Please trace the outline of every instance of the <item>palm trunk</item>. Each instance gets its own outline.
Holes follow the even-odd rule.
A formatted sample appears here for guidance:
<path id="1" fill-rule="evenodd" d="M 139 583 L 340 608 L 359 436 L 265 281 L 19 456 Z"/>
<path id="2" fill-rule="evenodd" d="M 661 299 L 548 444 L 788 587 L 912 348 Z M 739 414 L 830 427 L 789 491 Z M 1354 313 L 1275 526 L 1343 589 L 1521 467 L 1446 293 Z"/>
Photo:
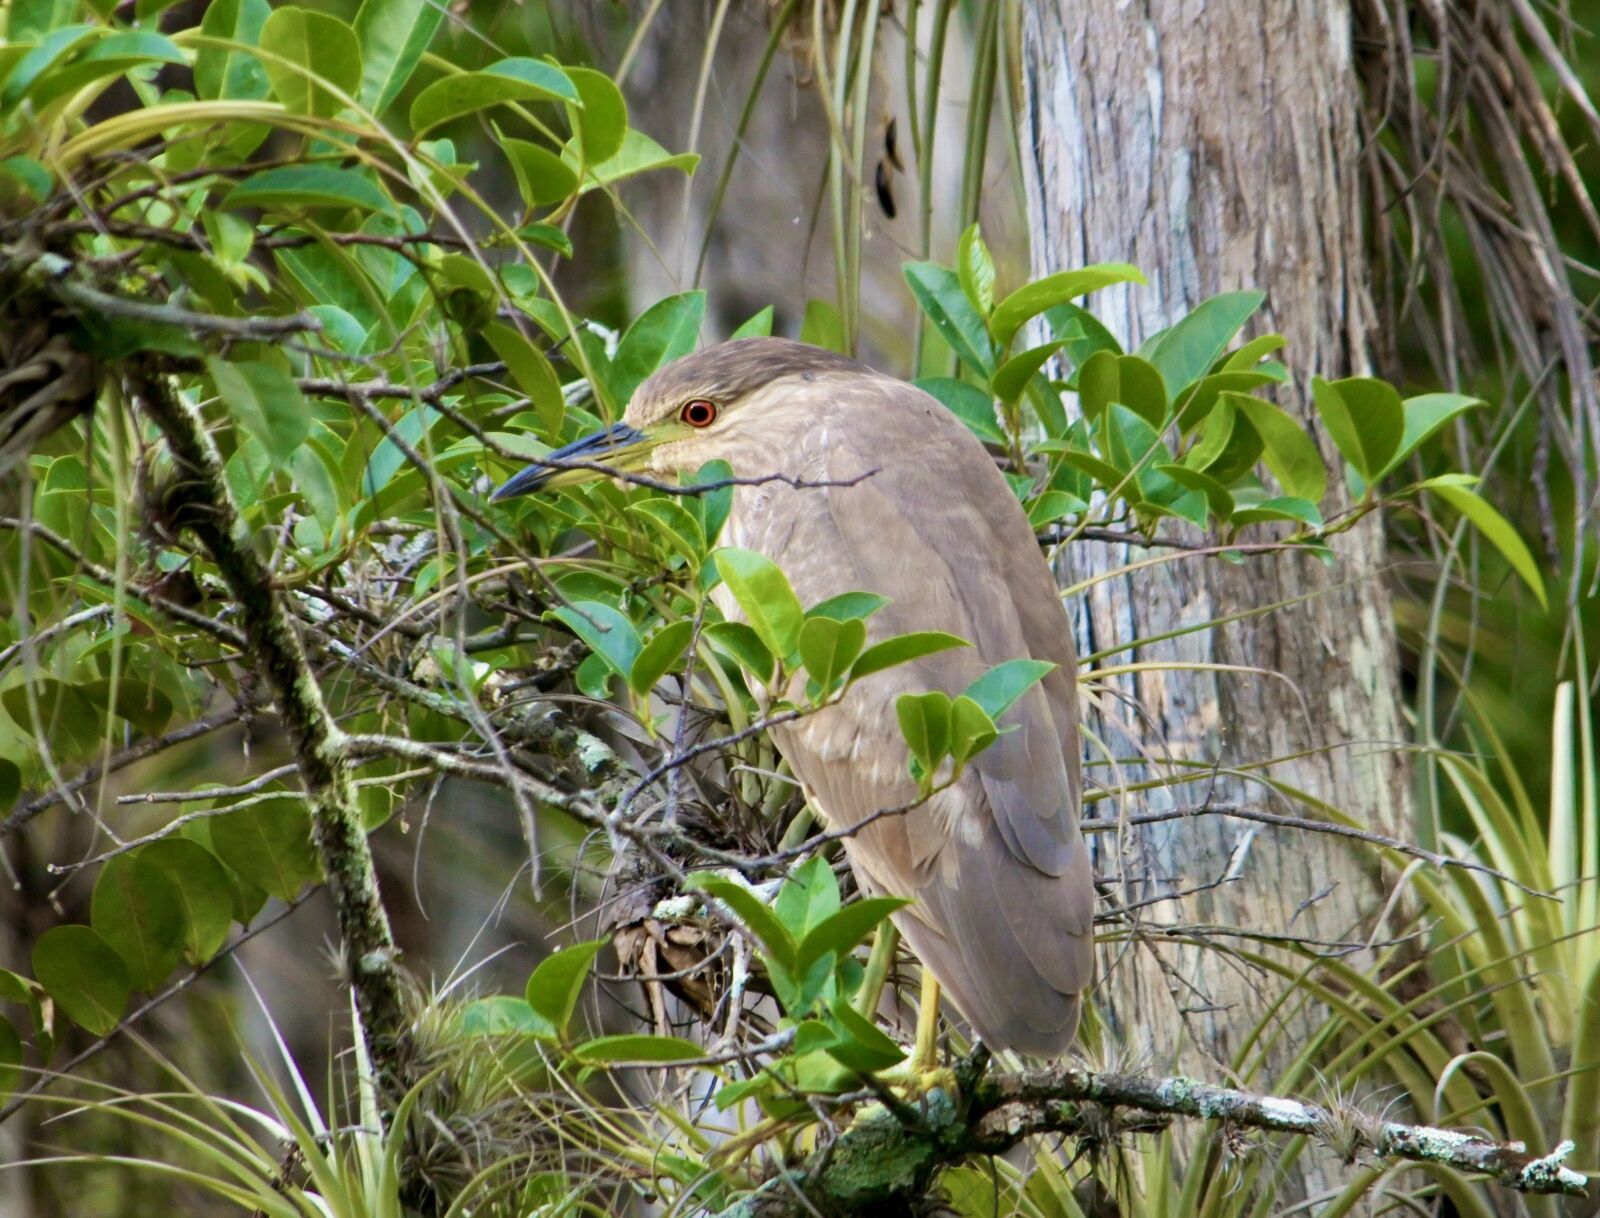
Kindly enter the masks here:
<path id="1" fill-rule="evenodd" d="M 1287 334 L 1290 366 L 1332 377 L 1364 370 L 1372 319 L 1360 218 L 1357 102 L 1348 8 L 1305 0 L 1180 0 L 1154 5 L 1108 0 L 1030 0 L 1023 10 L 1021 145 L 1036 274 L 1107 260 L 1132 261 L 1148 274 L 1151 285 L 1101 292 L 1094 307 L 1129 349 L 1215 292 L 1257 286 L 1269 293 L 1262 328 Z M 1193 662 L 1248 666 L 1283 676 L 1187 670 L 1145 672 L 1120 684 L 1137 703 L 1097 725 L 1114 753 L 1239 767 L 1280 756 L 1269 777 L 1353 814 L 1364 827 L 1403 836 L 1410 827 L 1402 715 L 1388 599 L 1381 577 L 1382 526 L 1372 519 L 1339 539 L 1340 562 L 1329 569 L 1306 557 L 1254 558 L 1244 567 L 1195 556 L 1102 579 L 1078 606 L 1085 654 L 1310 594 L 1299 604 L 1115 655 L 1111 662 Z M 1144 924 L 1205 924 L 1331 940 L 1366 939 L 1387 895 L 1375 858 L 1331 837 L 1273 829 L 1253 837 L 1243 823 L 1207 816 L 1148 827 L 1119 854 L 1108 837 L 1099 842 L 1101 875 L 1121 877 L 1119 897 L 1130 902 L 1205 884 L 1236 868 L 1237 880 L 1141 911 Z M 1155 1067 L 1214 1077 L 1222 1065 L 1267 1088 L 1328 1016 L 1322 1007 L 1272 1009 L 1283 983 L 1213 949 L 1144 942 L 1120 954 L 1097 996 L 1116 1040 L 1155 1053 Z M 1132 794 L 1127 809 L 1244 801 L 1310 815 L 1258 781 L 1221 772 L 1188 785 Z M 1063 582 L 1114 572 L 1137 554 L 1096 543 L 1079 543 L 1063 556 Z M 1129 782 L 1175 772 L 1171 765 L 1130 763 L 1120 775 Z M 1281 395 L 1286 409 L 1310 414 L 1303 380 Z M 1270 1033 L 1238 1060 L 1263 1019 Z M 1312 1187 L 1309 1164 L 1290 1192 Z"/>

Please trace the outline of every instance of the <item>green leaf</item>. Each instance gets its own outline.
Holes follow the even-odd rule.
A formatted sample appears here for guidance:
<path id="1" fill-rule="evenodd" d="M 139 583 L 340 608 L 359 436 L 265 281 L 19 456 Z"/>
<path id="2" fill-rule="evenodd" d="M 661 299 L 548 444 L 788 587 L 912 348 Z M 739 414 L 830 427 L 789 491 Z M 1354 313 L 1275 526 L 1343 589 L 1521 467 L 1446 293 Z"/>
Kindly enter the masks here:
<path id="1" fill-rule="evenodd" d="M 804 613 L 787 579 L 778 567 L 763 555 L 743 549 L 721 549 L 714 556 L 718 570 L 762 644 L 775 658 L 785 659 L 795 651 L 804 619 Z"/>
<path id="2" fill-rule="evenodd" d="M 1078 371 L 1077 383 L 1083 414 L 1092 421 L 1099 420 L 1111 404 L 1118 403 L 1133 411 L 1157 430 L 1165 425 L 1168 413 L 1168 395 L 1166 386 L 1158 370 L 1146 360 L 1134 355 L 1114 355 L 1108 352 L 1099 352 L 1090 357 Z"/>
<path id="3" fill-rule="evenodd" d="M 664 625 L 642 648 L 628 675 L 629 685 L 633 692 L 642 696 L 648 693 L 684 653 L 693 634 L 693 621 L 684 619 Z"/>
<path id="4" fill-rule="evenodd" d="M 1353 377 L 1331 382 L 1315 377 L 1311 381 L 1315 406 L 1335 445 L 1366 482 L 1371 483 L 1389 465 L 1400 442 L 1404 428 L 1404 411 L 1399 394 L 1389 383 L 1372 378 Z"/>
<path id="5" fill-rule="evenodd" d="M 510 161 L 523 201 L 531 207 L 546 206 L 563 201 L 578 191 L 579 180 L 576 172 L 555 153 L 539 144 L 511 137 L 502 137 L 500 142 Z"/>
<path id="6" fill-rule="evenodd" d="M 1074 303 L 1063 303 L 1046 310 L 1044 316 L 1052 336 L 1063 344 L 1062 348 L 1074 368 L 1079 368 L 1095 353 L 1102 350 L 1122 355 L 1122 348 L 1110 331 L 1089 311 Z"/>
<path id="7" fill-rule="evenodd" d="M 254 173 L 233 187 L 217 206 L 224 210 L 252 207 L 279 213 L 290 213 L 319 208 L 355 209 L 372 212 L 388 212 L 392 206 L 390 199 L 362 172 L 325 165 L 287 165 Z"/>
<path id="8" fill-rule="evenodd" d="M 583 174 L 582 191 L 603 187 L 643 173 L 663 169 L 677 169 L 692 175 L 699 162 L 700 156 L 692 153 L 670 154 L 652 139 L 631 126 L 625 132 L 620 150 L 603 164 L 586 166 Z M 570 141 L 562 153 L 564 160 L 575 166 L 581 164 L 581 157 Z"/>
<path id="9" fill-rule="evenodd" d="M 825 695 L 849 670 L 851 665 L 861 653 L 866 637 L 865 623 L 857 618 L 840 622 L 827 617 L 810 616 L 806 619 L 798 637 L 799 654 L 807 672 Z"/>
<path id="10" fill-rule="evenodd" d="M 932 322 L 936 330 L 964 364 L 986 378 L 994 369 L 994 355 L 983 319 L 967 299 L 956 272 L 929 262 L 911 262 L 904 265 L 905 278 L 922 311 Z"/>
<path id="11" fill-rule="evenodd" d="M 1323 520 L 1315 504 L 1306 499 L 1294 497 L 1274 497 L 1238 507 L 1232 515 L 1230 523 L 1237 527 L 1268 521 L 1290 521 L 1303 524 L 1313 528 L 1321 528 Z"/>
<path id="12" fill-rule="evenodd" d="M 889 603 L 890 598 L 873 593 L 860 591 L 853 591 L 840 594 L 819 602 L 806 611 L 806 618 L 828 618 L 840 622 L 852 619 L 867 619 Z"/>
<path id="13" fill-rule="evenodd" d="M 848 354 L 848 341 L 843 322 L 835 306 L 826 300 L 812 298 L 806 302 L 798 341 L 842 354 Z"/>
<path id="14" fill-rule="evenodd" d="M 75 1022 L 97 1036 L 107 1035 L 115 1028 L 127 1004 L 132 986 L 121 957 L 90 926 L 60 925 L 42 933 L 32 951 L 32 972 L 60 1009 Z"/>
<path id="15" fill-rule="evenodd" d="M 700 519 L 676 498 L 657 496 L 629 505 L 626 511 L 629 516 L 642 520 L 648 529 L 667 545 L 671 552 L 681 554 L 696 566 L 706 553 L 706 543 Z"/>
<path id="16" fill-rule="evenodd" d="M 581 108 L 568 105 L 568 116 L 585 162 L 591 165 L 604 164 L 621 151 L 627 129 L 628 113 L 624 95 L 608 75 L 590 68 L 566 67 L 565 71 L 582 99 Z"/>
<path id="17" fill-rule="evenodd" d="M 994 307 L 993 288 L 995 280 L 995 268 L 989 251 L 982 238 L 979 225 L 975 222 L 965 230 L 959 239 L 957 253 L 957 272 L 962 289 L 969 302 L 980 316 L 987 317 Z"/>
<path id="18" fill-rule="evenodd" d="M 0 1019 L 0 1098 L 8 1095 L 15 1090 L 20 1078 L 20 1067 L 22 1059 L 22 1042 L 15 1029 L 8 1020 Z"/>
<path id="19" fill-rule="evenodd" d="M 540 222 L 535 222 L 523 226 L 516 234 L 522 239 L 552 250 L 568 258 L 572 257 L 574 251 L 570 238 L 559 228 L 551 224 Z"/>
<path id="20" fill-rule="evenodd" d="M 775 312 L 774 307 L 769 305 L 759 311 L 739 326 L 730 336 L 730 341 L 750 337 L 766 337 L 772 334 Z"/>
<path id="21" fill-rule="evenodd" d="M 1314 442 L 1292 418 L 1274 405 L 1248 395 L 1224 392 L 1223 398 L 1249 421 L 1264 445 L 1263 459 L 1288 495 L 1319 503 L 1326 491 L 1327 471 Z"/>
<path id="22" fill-rule="evenodd" d="M 1443 500 L 1469 520 L 1500 553 L 1533 593 L 1542 608 L 1549 609 L 1543 579 L 1537 561 L 1514 527 L 1494 507 L 1475 493 L 1456 482 L 1435 477 L 1418 484 L 1418 489 L 1425 489 Z"/>
<path id="23" fill-rule="evenodd" d="M 122 958 L 133 987 L 150 993 L 157 989 L 182 958 L 187 932 L 186 919 L 179 893 L 164 871 L 144 864 L 135 852 L 112 857 L 103 867 L 91 895 L 91 926 Z"/>
<path id="24" fill-rule="evenodd" d="M 98 746 L 106 729 L 106 711 L 77 687 L 51 678 L 41 678 L 32 682 L 39 719 L 36 723 L 31 714 L 28 687 L 20 684 L 9 687 L 0 696 L 0 703 L 14 722 L 30 734 L 42 736 L 50 741 L 53 752 L 58 760 L 78 760 L 91 754 Z"/>
<path id="25" fill-rule="evenodd" d="M 706 1056 L 705 1048 L 680 1037 L 640 1034 L 620 1034 L 593 1039 L 575 1047 L 570 1054 L 576 1061 L 588 1065 L 603 1065 L 625 1063 L 671 1064 L 676 1062 L 695 1061 Z"/>
<path id="26" fill-rule="evenodd" d="M 505 58 L 483 70 L 448 75 L 427 86 L 412 101 L 409 116 L 414 137 L 448 121 L 498 105 L 523 101 L 581 102 L 577 89 L 562 68 L 531 58 Z"/>
<path id="27" fill-rule="evenodd" d="M 15 763 L 5 758 L 0 758 L 0 810 L 6 810 L 12 807 L 21 790 L 21 770 Z"/>
<path id="28" fill-rule="evenodd" d="M 697 290 L 665 298 L 655 303 L 635 320 L 621 340 L 611 369 L 611 385 L 619 405 L 626 404 L 640 384 L 660 367 L 692 351 L 697 343 L 705 307 L 705 291 Z"/>
<path id="29" fill-rule="evenodd" d="M 565 403 L 559 379 L 546 357 L 522 334 L 511 326 L 494 321 L 483 328 L 482 335 L 506 366 L 512 378 L 529 399 L 538 417 L 545 437 L 553 442 L 560 436 L 565 414 Z"/>
<path id="30" fill-rule="evenodd" d="M 909 900 L 896 897 L 862 898 L 839 909 L 836 888 L 832 910 L 820 911 L 821 917 L 814 918 L 800 940 L 796 958 L 796 968 L 804 970 L 826 953 L 832 953 L 838 960 L 843 960 L 892 913 L 911 904 Z"/>
<path id="31" fill-rule="evenodd" d="M 211 852 L 198 843 L 182 837 L 168 837 L 142 847 L 138 854 L 141 864 L 165 875 L 175 885 L 184 913 L 183 955 L 191 965 L 199 965 L 212 958 L 226 941 L 235 910 L 233 888 L 221 864 Z"/>
<path id="32" fill-rule="evenodd" d="M 577 943 L 557 951 L 544 959 L 533 971 L 526 985 L 525 998 L 533 1014 L 547 1024 L 554 1035 L 563 1035 L 576 1007 L 596 956 L 607 945 L 605 939 Z"/>
<path id="33" fill-rule="evenodd" d="M 950 716 L 950 756 L 958 769 L 996 741 L 1000 733 L 992 719 L 974 699 L 962 695 L 952 701 Z"/>
<path id="34" fill-rule="evenodd" d="M 1058 339 L 1022 352 L 1005 361 L 994 374 L 991 383 L 994 396 L 1007 403 L 1013 402 L 1021 397 L 1029 382 L 1048 359 L 1058 351 L 1062 345 Z"/>
<path id="35" fill-rule="evenodd" d="M 996 724 L 1011 706 L 1046 675 L 1058 666 L 1054 663 L 1031 659 L 1013 659 L 992 667 L 963 691 L 963 696 L 972 699 Z"/>
<path id="36" fill-rule="evenodd" d="M 246 881 L 283 900 L 291 899 L 319 877 L 320 867 L 311 839 L 311 819 L 305 803 L 297 797 L 274 798 L 208 820 L 211 846 L 220 860 Z"/>
<path id="37" fill-rule="evenodd" d="M 1206 376 L 1197 381 L 1175 399 L 1176 416 L 1180 432 L 1186 435 L 1195 429 L 1214 409 L 1223 391 L 1249 392 L 1275 382 L 1273 378 L 1264 372 L 1235 370 L 1218 372 Z"/>
<path id="38" fill-rule="evenodd" d="M 892 1067 L 903 1061 L 906 1055 L 901 1047 L 841 998 L 832 1003 L 830 1009 L 841 1034 L 839 1042 L 827 1049 L 828 1055 L 849 1069 L 864 1073 L 871 1073 Z"/>
<path id="39" fill-rule="evenodd" d="M 1229 355 L 1223 363 L 1221 371 L 1254 371 L 1264 358 L 1286 346 L 1287 340 L 1285 336 L 1277 333 L 1271 333 L 1257 338 L 1246 343 Z"/>
<path id="40" fill-rule="evenodd" d="M 760 942 L 767 953 L 781 966 L 791 967 L 795 960 L 796 946 L 793 938 L 771 909 L 746 887 L 727 877 L 697 871 L 689 875 L 683 884 L 686 890 L 703 892 L 725 905 Z"/>
<path id="41" fill-rule="evenodd" d="M 362 105 L 377 115 L 387 108 L 400 93 L 431 42 L 445 14 L 445 7 L 435 0 L 363 0 L 354 20 L 354 29 L 360 48 L 362 71 L 358 98 Z"/>
<path id="42" fill-rule="evenodd" d="M 1427 439 L 1459 414 L 1484 405 L 1482 400 L 1452 393 L 1430 393 L 1406 399 L 1402 404 L 1404 419 L 1403 435 L 1388 463 L 1379 471 L 1373 481 L 1391 472 Z"/>
<path id="43" fill-rule="evenodd" d="M 121 75 L 135 68 L 154 63 L 170 63 L 183 64 L 187 62 L 178 47 L 165 37 L 149 31 L 116 31 L 96 41 L 70 65 L 55 68 L 41 76 L 27 93 L 26 98 L 37 111 L 57 99 L 100 80 Z"/>
<path id="44" fill-rule="evenodd" d="M 860 679 L 885 669 L 929 655 L 954 648 L 970 646 L 968 641 L 944 632 L 931 631 L 909 633 L 891 637 L 866 649 L 852 668 L 852 679 Z"/>
<path id="45" fill-rule="evenodd" d="M 775 666 L 774 656 L 750 626 L 741 622 L 722 622 L 706 625 L 703 634 L 715 650 L 730 657 L 744 669 L 749 671 L 760 683 L 765 684 L 771 680 Z"/>
<path id="46" fill-rule="evenodd" d="M 1105 287 L 1124 282 L 1146 283 L 1144 276 L 1135 268 L 1125 264 L 1105 263 L 1052 274 L 1016 290 L 998 304 L 988 322 L 995 343 L 1003 349 L 1008 347 L 1020 328 L 1033 317 L 1063 303 Z"/>
<path id="47" fill-rule="evenodd" d="M 1200 492 L 1205 498 L 1210 511 L 1220 520 L 1227 520 L 1235 510 L 1234 499 L 1224 485 L 1204 472 L 1176 463 L 1162 463 L 1153 467 L 1156 471 L 1189 490 Z"/>
<path id="48" fill-rule="evenodd" d="M 543 1039 L 555 1039 L 554 1030 L 545 1019 L 535 1014 L 524 999 L 508 995 L 495 995 L 471 1001 L 461 1009 L 456 1026 L 457 1034 L 464 1038 L 490 1037 L 533 1036 Z"/>
<path id="49" fill-rule="evenodd" d="M 1047 490 L 1032 501 L 1027 508 L 1028 521 L 1036 533 L 1062 517 L 1086 510 L 1088 506 L 1084 499 L 1071 493 L 1058 490 Z"/>
<path id="50" fill-rule="evenodd" d="M 950 377 L 925 377 L 913 382 L 916 387 L 928 393 L 948 409 L 982 441 L 1003 447 L 1007 441 L 997 422 L 993 396 L 966 382 Z"/>
<path id="51" fill-rule="evenodd" d="M 206 7 L 199 30 L 209 40 L 225 41 L 237 45 L 221 46 L 206 41 L 195 50 L 194 73 L 195 93 L 200 99 L 257 100 L 267 98 L 271 88 L 262 62 L 245 48 L 259 46 L 263 27 L 272 10 L 267 0 L 213 0 Z"/>
<path id="52" fill-rule="evenodd" d="M 220 395 L 241 428 L 259 441 L 274 460 L 281 463 L 287 461 L 311 433 L 311 421 L 309 407 L 294 380 L 278 366 L 260 362 L 229 362 L 212 357 L 207 359 L 207 367 Z"/>
<path id="53" fill-rule="evenodd" d="M 612 606 L 601 602 L 584 600 L 555 608 L 548 614 L 564 624 L 598 656 L 612 672 L 626 679 L 643 648 L 636 629 L 628 617 Z"/>
<path id="54" fill-rule="evenodd" d="M 948 751 L 950 735 L 950 718 L 951 698 L 940 690 L 917 694 L 902 694 L 896 700 L 895 707 L 897 720 L 911 756 L 923 775 L 931 776 Z"/>
<path id="55" fill-rule="evenodd" d="M 71 58 L 83 44 L 100 36 L 102 32 L 96 25 L 70 24 L 48 31 L 36 45 L 24 50 L 0 83 L 0 106 L 8 110 L 18 105 L 33 85 Z"/>
<path id="56" fill-rule="evenodd" d="M 262 61 L 273 92 L 290 112 L 332 117 L 347 104 L 333 90 L 353 98 L 361 87 L 363 72 L 360 45 L 355 32 L 346 22 L 328 13 L 292 6 L 274 9 L 261 30 L 260 45 L 267 54 Z"/>
<path id="57" fill-rule="evenodd" d="M 1219 294 L 1204 301 L 1170 327 L 1152 336 L 1141 346 L 1139 353 L 1155 366 L 1174 397 L 1206 374 L 1238 332 L 1265 300 L 1265 293 L 1252 290 Z"/>
<path id="58" fill-rule="evenodd" d="M 1204 525 L 1206 505 L 1204 498 L 1161 472 L 1161 467 L 1171 462 L 1171 456 L 1154 427 L 1143 417 L 1119 403 L 1111 403 L 1101 421 L 1106 449 L 1113 463 L 1126 470 L 1135 470 L 1134 485 L 1141 510 L 1157 508 L 1163 513 L 1179 516 L 1198 525 Z"/>
<path id="59" fill-rule="evenodd" d="M 731 510 L 734 488 L 730 485 L 723 485 L 714 490 L 703 492 L 689 498 L 688 508 L 700 522 L 705 542 L 708 546 L 714 544 Z M 706 463 L 692 475 L 679 477 L 681 485 L 690 488 L 726 482 L 733 477 L 732 467 L 727 461 L 718 459 Z"/>
<path id="60" fill-rule="evenodd" d="M 774 911 L 782 924 L 797 942 L 806 940 L 808 933 L 838 912 L 840 908 L 840 894 L 836 878 L 827 860 L 818 854 L 794 870 L 781 886 L 774 904 Z M 809 962 L 802 942 L 799 958 L 802 969 Z"/>

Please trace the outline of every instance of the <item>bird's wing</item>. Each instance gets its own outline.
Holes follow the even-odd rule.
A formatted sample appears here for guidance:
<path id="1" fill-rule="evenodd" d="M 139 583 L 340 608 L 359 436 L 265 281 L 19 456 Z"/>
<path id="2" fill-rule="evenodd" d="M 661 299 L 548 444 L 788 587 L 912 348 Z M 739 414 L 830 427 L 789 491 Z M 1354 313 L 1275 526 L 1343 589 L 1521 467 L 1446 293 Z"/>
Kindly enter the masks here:
<path id="1" fill-rule="evenodd" d="M 797 501 L 784 529 L 795 531 L 784 563 L 804 602 L 856 588 L 883 593 L 892 601 L 872 622 L 873 638 L 915 630 L 945 630 L 971 640 L 973 647 L 932 655 L 858 682 L 839 705 L 779 730 L 778 743 L 823 812 L 845 827 L 916 798 L 893 706 L 898 694 L 922 688 L 957 694 L 992 665 L 1022 656 L 1048 660 L 1061 666 L 1001 718 L 1005 734 L 950 788 L 910 814 L 873 821 L 848 843 L 853 863 L 869 887 L 919 899 L 901 923 L 910 942 L 988 1040 L 1041 1052 L 1071 1036 L 1077 1007 L 1067 999 L 1087 988 L 1092 970 L 1092 882 L 1078 823 L 1075 662 L 1067 621 L 1019 504 L 985 452 L 937 403 L 907 387 L 886 381 L 884 406 L 863 425 L 858 404 L 830 442 L 827 476 L 843 482 L 870 468 L 877 472 L 854 485 L 826 489 L 827 514 L 815 514 Z M 814 488 L 785 492 L 783 498 L 820 492 Z"/>

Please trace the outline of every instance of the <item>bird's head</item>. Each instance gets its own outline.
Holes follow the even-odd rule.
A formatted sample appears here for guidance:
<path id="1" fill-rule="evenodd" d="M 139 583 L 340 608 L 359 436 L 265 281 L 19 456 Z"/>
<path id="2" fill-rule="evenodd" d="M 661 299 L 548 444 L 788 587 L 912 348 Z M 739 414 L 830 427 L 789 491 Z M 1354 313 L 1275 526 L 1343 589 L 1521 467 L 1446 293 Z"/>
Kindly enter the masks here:
<path id="1" fill-rule="evenodd" d="M 495 500 L 597 480 L 614 471 L 663 477 L 697 469 L 709 460 L 726 459 L 738 469 L 738 458 L 759 436 L 773 436 L 780 421 L 804 424 L 805 420 L 787 417 L 794 411 L 809 411 L 808 396 L 794 392 L 799 387 L 829 378 L 876 374 L 847 357 L 803 343 L 777 338 L 748 338 L 722 343 L 673 361 L 643 382 L 628 403 L 622 421 L 563 446 L 509 479 L 494 495 Z"/>

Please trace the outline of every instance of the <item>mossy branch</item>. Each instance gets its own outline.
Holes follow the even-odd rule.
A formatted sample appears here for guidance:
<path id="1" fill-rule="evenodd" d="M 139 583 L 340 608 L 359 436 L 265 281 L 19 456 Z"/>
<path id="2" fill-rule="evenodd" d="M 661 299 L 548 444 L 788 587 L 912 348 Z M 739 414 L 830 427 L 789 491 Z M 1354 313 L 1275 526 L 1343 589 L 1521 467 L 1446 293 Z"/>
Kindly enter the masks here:
<path id="1" fill-rule="evenodd" d="M 136 364 L 127 370 L 137 401 L 164 435 L 177 471 L 167 494 L 166 507 L 174 521 L 193 532 L 210 555 L 236 604 L 248 651 L 276 699 L 310 805 L 314 839 L 342 937 L 347 973 L 355 992 L 370 1054 L 381 1080 L 392 1091 L 400 1084 L 406 1037 L 402 979 L 389 921 L 379 893 L 375 870 L 352 781 L 349 742 L 329 712 L 284 598 L 246 532 L 225 483 L 221 457 L 197 410 L 172 389 L 160 373 Z"/>
<path id="2" fill-rule="evenodd" d="M 1445 1165 L 1461 1172 L 1486 1175 L 1517 1192 L 1585 1195 L 1586 1176 L 1563 1165 L 1573 1143 L 1564 1142 L 1547 1155 L 1535 1155 L 1519 1142 L 1498 1142 L 1469 1133 L 1379 1120 L 1350 1109 L 1333 1110 L 1299 1101 L 1208 1085 L 1186 1078 L 1097 1073 L 1069 1065 L 1046 1070 L 991 1076 L 972 1085 L 967 1103 L 957 1090 L 935 1089 L 900 1114 L 874 1104 L 834 1141 L 721 1214 L 719 1218 L 785 1218 L 820 1213 L 828 1215 L 900 1212 L 927 1192 L 940 1169 L 972 1155 L 999 1155 L 1033 1134 L 1082 1134 L 1088 1126 L 1105 1127 L 1092 1109 L 1119 1109 L 1129 1113 L 1209 1119 L 1229 1126 L 1295 1134 L 1326 1144 L 1351 1161 L 1362 1156 Z"/>

